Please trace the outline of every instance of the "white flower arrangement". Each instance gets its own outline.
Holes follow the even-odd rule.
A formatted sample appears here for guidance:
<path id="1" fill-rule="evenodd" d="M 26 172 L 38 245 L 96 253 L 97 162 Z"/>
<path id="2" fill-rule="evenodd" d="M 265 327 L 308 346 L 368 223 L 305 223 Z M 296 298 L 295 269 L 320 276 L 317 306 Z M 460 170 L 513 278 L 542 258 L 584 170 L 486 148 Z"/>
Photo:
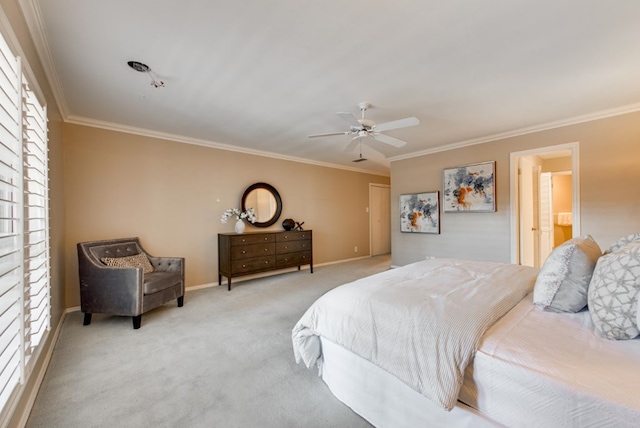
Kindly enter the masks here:
<path id="1" fill-rule="evenodd" d="M 242 211 L 236 208 L 232 208 L 228 209 L 222 214 L 221 219 L 221 223 L 226 223 L 231 217 L 235 216 L 238 220 L 246 218 L 250 223 L 254 223 L 256 220 L 256 215 L 253 208 L 249 207 L 246 211 Z"/>

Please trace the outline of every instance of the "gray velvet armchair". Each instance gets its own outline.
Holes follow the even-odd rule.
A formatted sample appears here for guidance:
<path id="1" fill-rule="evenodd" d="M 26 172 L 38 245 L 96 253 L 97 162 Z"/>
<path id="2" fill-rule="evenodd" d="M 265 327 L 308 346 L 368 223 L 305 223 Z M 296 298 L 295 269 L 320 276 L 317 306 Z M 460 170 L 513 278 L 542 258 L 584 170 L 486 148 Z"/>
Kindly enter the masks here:
<path id="1" fill-rule="evenodd" d="M 84 325 L 90 325 L 92 313 L 98 313 L 133 317 L 133 329 L 140 328 L 143 313 L 160 306 L 173 299 L 177 299 L 177 307 L 183 307 L 185 286 L 184 275 L 184 258 L 174 257 L 152 257 L 141 246 L 138 237 L 77 243 L 78 255 L 81 310 L 84 314 Z M 141 267 L 118 267 L 124 265 L 130 265 L 131 259 L 140 259 L 144 254 L 150 263 L 149 269 Z M 104 261 L 116 265 L 109 267 Z M 144 274 L 145 270 L 153 270 Z"/>

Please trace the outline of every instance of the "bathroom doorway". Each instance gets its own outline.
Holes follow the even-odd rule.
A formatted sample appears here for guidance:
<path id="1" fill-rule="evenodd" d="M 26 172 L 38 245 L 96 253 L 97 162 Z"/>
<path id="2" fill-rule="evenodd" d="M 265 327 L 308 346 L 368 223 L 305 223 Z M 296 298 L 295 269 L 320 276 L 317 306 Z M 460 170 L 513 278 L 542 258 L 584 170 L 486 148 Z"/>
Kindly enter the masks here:
<path id="1" fill-rule="evenodd" d="M 519 264 L 540 267 L 554 248 L 572 237 L 580 235 L 579 194 L 578 143 L 570 143 L 561 145 L 511 153 L 511 212 L 512 226 L 511 249 L 511 262 Z"/>

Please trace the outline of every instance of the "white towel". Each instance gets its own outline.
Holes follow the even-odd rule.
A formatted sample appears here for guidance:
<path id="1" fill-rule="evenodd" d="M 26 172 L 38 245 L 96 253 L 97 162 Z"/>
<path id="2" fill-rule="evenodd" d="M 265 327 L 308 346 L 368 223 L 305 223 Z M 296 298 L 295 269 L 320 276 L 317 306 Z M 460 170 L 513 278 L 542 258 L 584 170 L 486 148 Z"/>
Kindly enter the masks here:
<path id="1" fill-rule="evenodd" d="M 560 226 L 571 226 L 572 224 L 572 212 L 561 212 L 557 214 L 557 224 Z"/>

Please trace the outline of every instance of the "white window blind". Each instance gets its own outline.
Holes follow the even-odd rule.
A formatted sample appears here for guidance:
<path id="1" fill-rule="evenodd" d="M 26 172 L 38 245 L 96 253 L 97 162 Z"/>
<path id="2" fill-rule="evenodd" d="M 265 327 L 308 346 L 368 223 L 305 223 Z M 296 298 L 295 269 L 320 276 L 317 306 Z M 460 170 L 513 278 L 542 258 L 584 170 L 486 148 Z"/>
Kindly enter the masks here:
<path id="1" fill-rule="evenodd" d="M 22 137 L 21 122 L 21 92 L 20 81 L 21 75 L 19 59 L 12 55 L 4 39 L 0 37 L 0 257 L 0 405 L 4 409 L 13 392 L 22 380 L 24 361 L 22 350 L 22 278 L 22 172 L 21 162 L 22 154 L 21 141 Z"/>
<path id="2" fill-rule="evenodd" d="M 24 338 L 25 342 L 24 349 L 27 362 L 39 344 L 50 323 L 50 302 L 49 285 L 50 281 L 49 264 L 48 189 L 48 162 L 46 108 L 40 104 L 23 76 L 22 94 L 23 100 L 22 110 L 23 116 L 22 126 L 23 130 L 23 196 L 24 218 L 23 232 L 24 248 L 24 315 L 25 331 Z"/>
<path id="3" fill-rule="evenodd" d="M 5 418 L 20 392 L 19 388 L 26 380 L 32 370 L 33 362 L 31 358 L 39 352 L 41 343 L 50 327 L 50 262 L 49 247 L 48 162 L 46 108 L 41 105 L 25 78 L 20 58 L 13 55 L 4 38 L 0 35 L 0 421 Z"/>

